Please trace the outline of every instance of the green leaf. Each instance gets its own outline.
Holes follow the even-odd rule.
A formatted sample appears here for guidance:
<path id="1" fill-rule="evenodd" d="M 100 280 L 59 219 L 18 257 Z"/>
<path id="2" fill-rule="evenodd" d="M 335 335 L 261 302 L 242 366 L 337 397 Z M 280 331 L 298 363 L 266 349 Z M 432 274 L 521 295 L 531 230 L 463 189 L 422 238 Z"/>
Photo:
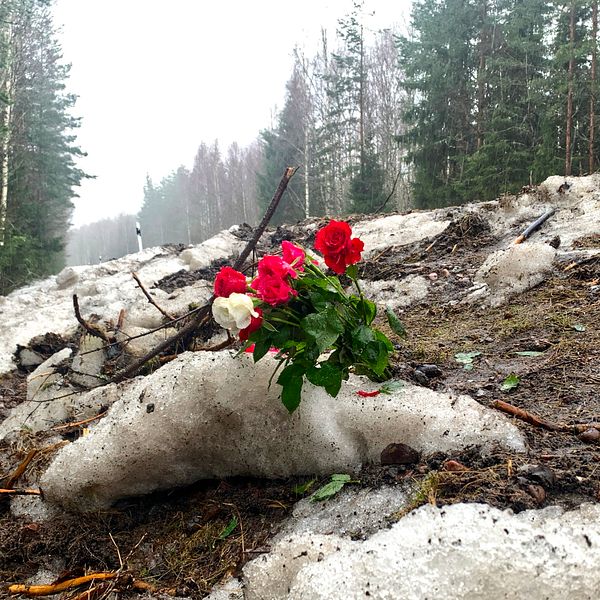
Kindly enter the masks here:
<path id="1" fill-rule="evenodd" d="M 361 298 L 356 304 L 356 308 L 360 315 L 365 317 L 366 325 L 370 325 L 373 321 L 376 315 L 377 311 L 376 304 L 365 298 Z"/>
<path id="2" fill-rule="evenodd" d="M 323 387 L 332 397 L 336 397 L 341 387 L 342 378 L 343 374 L 342 369 L 338 366 L 329 362 L 324 362 L 317 365 L 310 367 L 306 372 L 307 379 L 315 385 Z"/>
<path id="3" fill-rule="evenodd" d="M 455 353 L 454 357 L 456 361 L 464 365 L 465 370 L 473 370 L 473 359 L 482 354 L 478 351 L 471 351 L 473 352 L 461 353 Z"/>
<path id="4" fill-rule="evenodd" d="M 386 314 L 389 326 L 395 334 L 402 338 L 407 338 L 407 333 L 405 328 L 401 321 L 390 307 L 386 307 Z"/>
<path id="5" fill-rule="evenodd" d="M 545 353 L 544 352 L 538 351 L 515 351 L 514 354 L 518 356 L 529 357 L 537 357 L 541 356 Z"/>
<path id="6" fill-rule="evenodd" d="M 281 401 L 291 414 L 299 407 L 301 399 L 301 392 L 303 383 L 304 367 L 299 364 L 290 364 L 284 368 L 278 378 L 277 383 L 282 386 Z"/>
<path id="7" fill-rule="evenodd" d="M 375 329 L 374 332 L 377 339 L 384 343 L 389 353 L 394 351 L 394 347 L 390 340 L 387 337 L 387 336 L 377 329 Z"/>
<path id="8" fill-rule="evenodd" d="M 352 341 L 352 347 L 353 351 L 359 353 L 366 347 L 368 343 L 375 341 L 375 334 L 373 330 L 365 325 L 361 325 L 354 329 L 350 332 Z"/>
<path id="9" fill-rule="evenodd" d="M 269 337 L 270 342 L 270 346 L 273 346 L 277 348 L 281 348 L 285 345 L 287 341 L 291 340 L 297 336 L 293 336 L 293 329 L 291 326 L 284 324 L 280 328 L 275 334 Z"/>
<path id="10" fill-rule="evenodd" d="M 352 264 L 352 265 L 347 266 L 345 274 L 349 277 L 354 280 L 358 279 L 358 268 L 356 264 Z"/>
<path id="11" fill-rule="evenodd" d="M 313 493 L 310 499 L 312 502 L 325 500 L 335 495 L 343 488 L 345 484 L 351 481 L 351 476 L 344 474 L 333 474 L 331 478 L 330 482 L 326 484 Z"/>
<path id="12" fill-rule="evenodd" d="M 579 332 L 584 332 L 586 331 L 586 327 L 584 325 L 580 324 L 575 324 L 573 327 L 573 329 Z"/>
<path id="13" fill-rule="evenodd" d="M 340 293 L 329 279 L 324 279 L 306 276 L 302 276 L 302 285 L 310 287 L 317 287 L 329 292 L 336 293 Z"/>
<path id="14" fill-rule="evenodd" d="M 261 326 L 265 328 L 268 331 L 272 332 L 276 332 L 277 330 L 272 324 L 265 320 L 263 320 Z"/>
<path id="15" fill-rule="evenodd" d="M 520 380 L 518 376 L 514 374 L 512 374 L 506 377 L 501 386 L 501 391 L 509 391 L 516 388 L 520 384 Z"/>
<path id="16" fill-rule="evenodd" d="M 380 387 L 379 391 L 384 394 L 390 394 L 394 391 L 400 390 L 405 386 L 405 382 L 398 380 L 392 380 L 387 382 Z"/>
<path id="17" fill-rule="evenodd" d="M 292 487 L 292 489 L 295 494 L 302 495 L 309 491 L 316 481 L 316 479 L 312 479 L 302 484 L 298 484 Z"/>
<path id="18" fill-rule="evenodd" d="M 320 290 L 310 290 L 309 295 L 310 301 L 316 310 L 321 311 L 329 309 L 332 305 L 332 298 L 333 294 Z"/>
<path id="19" fill-rule="evenodd" d="M 324 352 L 328 348 L 337 340 L 340 334 L 344 333 L 345 328 L 335 309 L 330 308 L 322 312 L 308 314 L 301 322 L 301 327 L 306 333 L 314 338 L 320 352 Z"/>
<path id="20" fill-rule="evenodd" d="M 233 516 L 225 528 L 222 530 L 217 539 L 222 540 L 226 539 L 235 529 L 237 527 L 238 523 L 236 516 Z"/>
<path id="21" fill-rule="evenodd" d="M 377 375 L 381 376 L 388 364 L 389 358 L 388 348 L 386 344 L 379 340 L 369 343 L 361 355 L 361 357 L 365 364 Z"/>
<path id="22" fill-rule="evenodd" d="M 267 354 L 271 346 L 270 340 L 267 338 L 263 338 L 263 339 L 256 341 L 253 353 L 253 358 L 255 364 L 257 362 Z"/>
<path id="23" fill-rule="evenodd" d="M 351 479 L 350 475 L 344 474 L 332 474 L 330 478 L 331 478 L 331 481 L 341 481 L 345 483 L 347 483 L 351 481 Z"/>

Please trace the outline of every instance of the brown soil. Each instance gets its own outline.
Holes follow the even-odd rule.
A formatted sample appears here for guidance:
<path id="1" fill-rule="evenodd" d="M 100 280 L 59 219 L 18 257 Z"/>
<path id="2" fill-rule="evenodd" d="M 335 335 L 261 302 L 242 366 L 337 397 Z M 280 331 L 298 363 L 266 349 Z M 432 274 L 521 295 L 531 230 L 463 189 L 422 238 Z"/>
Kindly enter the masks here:
<path id="1" fill-rule="evenodd" d="M 439 390 L 468 394 L 489 408 L 500 399 L 558 425 L 596 423 L 600 422 L 600 294 L 592 290 L 600 276 L 600 259 L 586 260 L 575 266 L 557 263 L 553 274 L 543 283 L 500 308 L 483 309 L 457 303 L 471 283 L 473 274 L 496 242 L 483 219 L 467 214 L 438 236 L 409 247 L 391 247 L 363 265 L 363 275 L 372 279 L 396 279 L 411 273 L 434 274 L 433 291 L 423 303 L 411 306 L 400 315 L 409 337 L 395 340 L 398 350 L 392 363 L 396 376 Z M 131 575 L 162 589 L 199 599 L 228 574 L 238 574 L 243 564 L 268 549 L 269 536 L 299 498 L 292 488 L 306 479 L 279 481 L 244 479 L 200 482 L 191 487 L 124 502 L 103 513 L 82 516 L 65 515 L 45 523 L 10 516 L 7 501 L 0 501 L 0 582 L 21 583 L 41 569 L 55 567 L 54 557 L 60 557 L 69 578 L 86 572 L 119 570 L 122 560 Z M 424 503 L 484 502 L 517 511 L 551 505 L 573 508 L 584 502 L 600 502 L 600 445 L 583 441 L 577 434 L 547 430 L 515 419 L 530 443 L 526 456 L 498 449 L 484 454 L 476 447 L 453 453 L 424 456 L 416 466 L 367 466 L 355 485 L 372 486 L 413 481 L 416 491 L 408 511 Z M 22 462 L 29 450 L 57 443 L 46 435 L 24 436 L 17 443 L 0 445 L 0 483 Z M 0 418 L 24 397 L 24 375 L 15 372 L 0 381 Z M 18 486 L 35 485 L 36 477 L 52 452 L 40 452 Z M 458 352 L 477 352 L 470 371 L 454 358 Z M 268 242 L 277 243 L 298 232 L 280 227 Z M 518 377 L 518 386 L 510 391 L 500 389 L 504 379 L 512 373 Z M 189 278 L 177 275 L 159 285 L 163 287 L 189 284 Z M 100 588 L 96 598 L 113 589 L 127 589 L 127 580 Z M 580 240 L 580 247 L 596 246 L 597 238 Z M 82 426 L 65 436 L 70 439 L 82 434 Z M 536 356 L 522 356 L 517 352 L 543 352 Z M 438 369 L 418 369 L 423 365 L 436 365 Z M 0 598 L 8 595 L 0 586 Z"/>

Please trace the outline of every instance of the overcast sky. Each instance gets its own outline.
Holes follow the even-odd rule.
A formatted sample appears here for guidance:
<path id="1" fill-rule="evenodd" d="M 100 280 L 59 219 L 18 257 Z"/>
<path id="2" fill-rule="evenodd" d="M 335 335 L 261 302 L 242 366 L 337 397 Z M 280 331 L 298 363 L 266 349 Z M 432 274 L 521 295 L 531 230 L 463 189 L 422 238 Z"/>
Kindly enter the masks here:
<path id="1" fill-rule="evenodd" d="M 296 44 L 313 51 L 318 40 L 320 25 L 325 25 L 333 37 L 337 20 L 352 9 L 352 0 L 304 0 L 296 4 L 269 0 L 55 0 L 54 16 L 65 61 L 73 64 L 68 89 L 79 96 L 75 113 L 83 119 L 78 134 L 79 146 L 89 154 L 79 165 L 97 179 L 85 181 L 80 189 L 73 218 L 75 226 L 124 213 L 136 213 L 141 205 L 146 174 L 157 181 L 182 164 L 190 168 L 200 141 L 211 142 L 218 138 L 223 150 L 234 140 L 244 147 L 256 138 L 260 130 L 271 125 L 276 106 L 281 107 L 292 64 L 292 50 Z M 411 0 L 366 0 L 366 7 L 375 12 L 369 26 L 377 28 L 406 22 Z"/>

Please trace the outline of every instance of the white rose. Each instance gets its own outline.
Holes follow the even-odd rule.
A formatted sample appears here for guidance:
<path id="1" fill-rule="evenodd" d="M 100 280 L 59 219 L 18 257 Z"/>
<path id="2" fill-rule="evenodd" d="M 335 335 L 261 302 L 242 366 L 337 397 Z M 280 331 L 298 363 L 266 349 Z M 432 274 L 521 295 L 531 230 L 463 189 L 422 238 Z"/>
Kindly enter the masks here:
<path id="1" fill-rule="evenodd" d="M 236 332 L 249 326 L 252 317 L 259 317 L 259 313 L 254 310 L 254 306 L 251 298 L 245 294 L 237 293 L 233 293 L 227 298 L 219 297 L 214 300 L 212 307 L 212 313 L 216 322 L 224 328 Z"/>

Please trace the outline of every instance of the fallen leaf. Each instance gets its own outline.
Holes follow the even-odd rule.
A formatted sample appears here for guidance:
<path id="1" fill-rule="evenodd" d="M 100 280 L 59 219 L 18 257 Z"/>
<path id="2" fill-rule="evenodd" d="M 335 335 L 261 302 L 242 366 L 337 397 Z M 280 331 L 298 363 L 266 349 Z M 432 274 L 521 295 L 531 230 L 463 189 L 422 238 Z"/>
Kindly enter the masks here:
<path id="1" fill-rule="evenodd" d="M 310 498 L 311 502 L 320 501 L 330 498 L 339 492 L 343 488 L 345 484 L 351 481 L 351 477 L 346 474 L 335 474 L 331 476 L 331 481 L 323 486 L 313 493 L 313 494 Z"/>
<path id="2" fill-rule="evenodd" d="M 473 351 L 465 353 L 461 352 L 457 353 L 454 356 L 455 360 L 463 365 L 464 370 L 473 370 L 473 359 L 482 354 L 478 351 Z"/>
<path id="3" fill-rule="evenodd" d="M 509 391 L 516 388 L 520 384 L 520 379 L 516 374 L 512 374 L 506 377 L 501 386 L 501 391 Z"/>

